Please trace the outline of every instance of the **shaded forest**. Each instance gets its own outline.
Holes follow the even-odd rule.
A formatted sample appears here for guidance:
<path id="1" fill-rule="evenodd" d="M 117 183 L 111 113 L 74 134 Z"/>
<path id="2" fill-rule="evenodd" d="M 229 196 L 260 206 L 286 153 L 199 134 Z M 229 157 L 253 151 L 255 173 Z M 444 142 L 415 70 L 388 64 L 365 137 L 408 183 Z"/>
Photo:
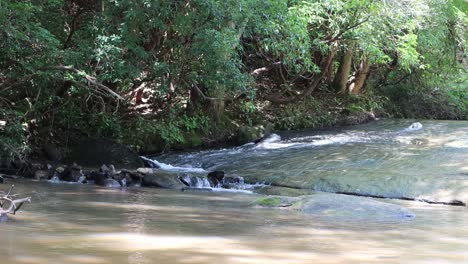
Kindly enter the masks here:
<path id="1" fill-rule="evenodd" d="M 246 141 L 261 136 L 267 129 L 293 129 L 326 127 L 344 124 L 347 117 L 364 114 L 356 123 L 377 115 L 402 118 L 468 119 L 467 45 L 468 3 L 462 0 L 224 0 L 177 0 L 173 1 L 127 0 L 0 0 L 0 156 L 7 160 L 40 154 L 44 147 L 52 145 L 62 150 L 84 138 L 108 138 L 130 146 L 142 153 L 153 153 L 168 150 Z"/>

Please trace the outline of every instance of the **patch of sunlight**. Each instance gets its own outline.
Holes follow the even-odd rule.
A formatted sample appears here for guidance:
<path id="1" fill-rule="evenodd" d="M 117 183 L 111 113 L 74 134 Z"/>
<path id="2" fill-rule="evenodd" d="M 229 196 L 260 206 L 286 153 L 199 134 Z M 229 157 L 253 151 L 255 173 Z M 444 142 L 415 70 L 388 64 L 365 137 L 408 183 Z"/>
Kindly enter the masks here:
<path id="1" fill-rule="evenodd" d="M 194 212 L 198 210 L 196 208 L 186 207 L 177 206 L 179 207 L 156 206 L 154 205 L 132 204 L 123 204 L 119 203 L 101 202 L 87 202 L 86 205 L 95 207 L 108 208 L 129 209 L 133 210 L 137 209 L 142 210 L 165 211 L 168 212 L 179 212 L 181 211 Z"/>
<path id="2" fill-rule="evenodd" d="M 32 264 L 41 264 L 48 263 L 48 260 L 45 258 L 36 257 L 32 256 L 19 255 L 15 257 L 15 261 L 19 262 L 17 263 Z"/>
<path id="3" fill-rule="evenodd" d="M 465 164 L 452 162 L 451 163 L 441 164 L 438 166 L 445 167 L 457 167 L 455 168 L 460 167 Z"/>
<path id="4" fill-rule="evenodd" d="M 131 233 L 107 233 L 103 234 L 87 235 L 82 238 L 94 244 L 93 247 L 96 246 L 104 248 L 108 250 L 115 251 L 159 250 L 182 249 L 192 249 L 196 248 L 198 249 L 229 248 L 233 241 L 231 240 L 219 237 L 203 237 L 181 236 L 159 236 Z"/>
<path id="5" fill-rule="evenodd" d="M 468 148 L 468 141 L 453 141 L 455 142 L 450 142 L 445 144 L 444 146 L 448 147 L 457 148 Z"/>
<path id="6" fill-rule="evenodd" d="M 86 255 L 70 255 L 72 256 L 67 256 L 63 258 L 63 263 L 68 263 L 87 264 L 94 264 L 107 263 L 106 259 L 98 257 Z"/>

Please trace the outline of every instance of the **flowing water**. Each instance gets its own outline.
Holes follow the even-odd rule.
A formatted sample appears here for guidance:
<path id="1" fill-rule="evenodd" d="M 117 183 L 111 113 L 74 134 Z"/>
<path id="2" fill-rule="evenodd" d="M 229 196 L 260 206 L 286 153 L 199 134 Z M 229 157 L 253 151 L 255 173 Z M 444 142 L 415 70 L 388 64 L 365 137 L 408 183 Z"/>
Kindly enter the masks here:
<path id="1" fill-rule="evenodd" d="M 242 176 L 249 183 L 264 182 L 268 184 L 330 192 L 352 193 L 396 198 L 403 197 L 439 202 L 448 202 L 457 201 L 468 204 L 468 121 L 426 121 L 421 123 L 402 120 L 384 120 L 365 125 L 333 131 L 308 131 L 285 133 L 281 135 L 282 141 L 278 136 L 274 136 L 258 144 L 248 144 L 240 147 L 222 150 L 215 150 L 186 154 L 157 157 L 159 161 L 179 166 L 174 168 L 187 169 L 224 170 L 227 174 Z"/>
<path id="2" fill-rule="evenodd" d="M 145 188 L 107 189 L 87 185 L 16 182 L 16 192 L 33 197 L 33 203 L 24 206 L 21 212 L 6 223 L 0 225 L 0 263 L 16 264 L 21 263 L 133 263 L 327 263 L 468 263 L 468 208 L 464 207 L 391 199 L 360 198 L 404 207 L 412 211 L 416 217 L 405 220 L 391 220 L 373 216 L 374 211 L 361 211 L 359 217 L 310 213 L 286 209 L 259 208 L 252 205 L 252 201 L 262 196 L 243 192 L 177 191 Z M 249 183 L 260 183 L 329 192 L 347 192 L 356 194 L 419 199 L 437 202 L 468 201 L 468 122 L 426 121 L 409 129 L 412 122 L 403 120 L 388 120 L 340 130 L 285 133 L 255 145 L 251 144 L 235 148 L 160 156 L 155 158 L 167 169 L 199 173 L 215 169 L 224 170 L 226 174 L 242 176 Z M 341 196 L 337 201 L 341 204 L 352 201 L 351 196 Z M 324 199 L 329 194 L 318 194 Z M 8 186 L 0 186 L 1 191 Z"/>

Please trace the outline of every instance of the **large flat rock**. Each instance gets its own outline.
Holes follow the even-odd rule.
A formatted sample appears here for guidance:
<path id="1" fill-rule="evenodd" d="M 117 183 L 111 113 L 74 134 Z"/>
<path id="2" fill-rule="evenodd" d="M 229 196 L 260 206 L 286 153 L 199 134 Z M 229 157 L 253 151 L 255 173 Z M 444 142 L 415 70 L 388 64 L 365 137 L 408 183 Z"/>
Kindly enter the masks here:
<path id="1" fill-rule="evenodd" d="M 291 209 L 305 213 L 338 220 L 363 221 L 392 221 L 409 220 L 414 218 L 415 214 L 409 210 L 399 205 L 370 198 L 328 193 L 318 193 L 308 196 L 304 196 L 301 200 L 293 205 Z"/>

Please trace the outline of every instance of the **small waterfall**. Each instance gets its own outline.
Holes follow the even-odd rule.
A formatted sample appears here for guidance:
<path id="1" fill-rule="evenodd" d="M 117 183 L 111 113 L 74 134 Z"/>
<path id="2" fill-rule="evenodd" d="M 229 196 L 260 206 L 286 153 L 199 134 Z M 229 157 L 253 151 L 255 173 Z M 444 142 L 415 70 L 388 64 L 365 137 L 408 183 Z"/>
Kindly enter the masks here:
<path id="1" fill-rule="evenodd" d="M 202 168 L 186 167 L 173 166 L 173 165 L 160 162 L 156 160 L 147 158 L 143 156 L 141 156 L 142 159 L 149 164 L 151 168 L 157 168 L 162 170 L 178 172 L 187 172 L 202 173 L 206 173 L 209 172 Z"/>
<path id="2" fill-rule="evenodd" d="M 179 178 L 183 183 L 192 188 L 209 188 L 213 187 L 210 185 L 210 183 L 206 177 L 202 177 L 190 175 L 189 174 L 185 174 L 180 176 L 179 177 Z"/>

